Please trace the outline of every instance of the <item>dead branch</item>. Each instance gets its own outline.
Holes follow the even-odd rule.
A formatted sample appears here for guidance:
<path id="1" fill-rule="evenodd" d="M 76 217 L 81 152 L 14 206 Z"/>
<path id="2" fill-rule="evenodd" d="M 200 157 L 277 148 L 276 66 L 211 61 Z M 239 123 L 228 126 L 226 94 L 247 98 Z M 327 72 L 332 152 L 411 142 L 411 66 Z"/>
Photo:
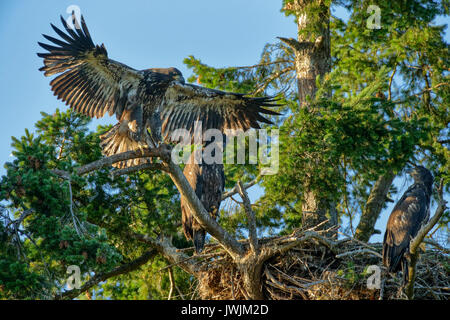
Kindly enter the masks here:
<path id="1" fill-rule="evenodd" d="M 162 157 L 164 154 L 162 149 L 156 148 L 151 149 L 135 150 L 112 155 L 90 163 L 77 168 L 76 172 L 79 176 L 102 168 L 112 166 L 112 164 L 123 161 L 137 158 L 150 157 Z"/>
<path id="2" fill-rule="evenodd" d="M 174 287 L 174 279 L 173 272 L 172 268 L 168 268 L 169 279 L 170 283 L 170 289 L 169 294 L 167 300 L 171 300 Z"/>
<path id="3" fill-rule="evenodd" d="M 296 236 L 286 239 L 281 243 L 287 243 L 282 246 L 278 247 L 276 250 L 281 253 L 283 253 L 297 246 L 302 243 L 311 240 L 309 239 L 314 239 L 318 241 L 323 244 L 331 250 L 333 250 L 333 249 L 336 244 L 336 242 L 323 236 L 316 232 L 307 230 L 303 233 L 300 237 Z"/>
<path id="4" fill-rule="evenodd" d="M 382 255 L 375 251 L 369 249 L 363 248 L 365 249 L 361 249 L 350 251 L 336 255 L 336 258 L 341 258 L 347 256 L 355 255 L 360 254 L 371 254 L 376 256 L 380 258 L 382 258 Z"/>
<path id="5" fill-rule="evenodd" d="M 162 164 L 158 163 L 146 163 L 135 166 L 129 167 L 122 169 L 114 170 L 112 173 L 112 177 L 115 178 L 122 175 L 133 173 L 138 171 L 147 170 L 153 170 L 151 171 L 158 170 L 165 171 L 165 167 Z"/>
<path id="6" fill-rule="evenodd" d="M 428 244 L 435 247 L 436 248 L 446 254 L 450 254 L 450 250 L 440 245 L 440 244 L 435 241 L 431 239 L 423 239 L 423 243 Z"/>
<path id="7" fill-rule="evenodd" d="M 174 164 L 169 157 L 169 159 L 164 161 L 163 163 L 166 168 L 169 175 L 172 179 L 180 193 L 187 201 L 190 208 L 194 216 L 197 220 L 224 248 L 233 258 L 244 255 L 244 249 L 241 244 L 220 226 L 208 213 L 189 184 L 186 178 L 178 165 Z"/>
<path id="8" fill-rule="evenodd" d="M 255 213 L 253 211 L 251 207 L 251 204 L 247 193 L 244 188 L 244 187 L 240 181 L 237 182 L 238 191 L 243 201 L 244 210 L 245 210 L 247 216 L 249 233 L 250 245 L 252 251 L 257 254 L 259 250 L 257 234 L 256 225 Z"/>
<path id="9" fill-rule="evenodd" d="M 231 190 L 223 193 L 222 196 L 221 201 L 223 201 L 229 197 L 230 197 L 238 193 L 238 187 L 236 184 Z M 246 190 L 251 187 L 255 185 L 259 180 L 262 177 L 258 175 L 257 177 L 250 182 L 246 184 L 243 185 L 243 188 Z"/>
<path id="10" fill-rule="evenodd" d="M 162 235 L 155 239 L 148 236 L 130 231 L 126 233 L 126 237 L 127 236 L 141 242 L 145 243 L 155 249 L 169 261 L 173 265 L 177 265 L 185 271 L 193 275 L 197 274 L 200 268 L 190 261 L 191 257 L 183 253 L 177 251 L 177 250 L 172 244 L 169 238 L 162 236 Z"/>
<path id="11" fill-rule="evenodd" d="M 126 264 L 120 266 L 108 272 L 99 274 L 96 275 L 86 282 L 83 286 L 78 289 L 73 289 L 62 293 L 54 297 L 55 300 L 70 299 L 74 299 L 82 293 L 88 290 L 99 283 L 113 277 L 133 271 L 137 269 L 146 263 L 156 255 L 157 251 L 152 249 L 147 251 L 142 255 L 138 258 Z"/>
<path id="12" fill-rule="evenodd" d="M 68 181 L 69 197 L 69 212 L 70 212 L 73 224 L 73 226 L 77 234 L 81 239 L 82 235 L 78 227 L 75 215 L 73 209 L 73 199 L 71 181 L 70 176 L 67 181 Z"/>

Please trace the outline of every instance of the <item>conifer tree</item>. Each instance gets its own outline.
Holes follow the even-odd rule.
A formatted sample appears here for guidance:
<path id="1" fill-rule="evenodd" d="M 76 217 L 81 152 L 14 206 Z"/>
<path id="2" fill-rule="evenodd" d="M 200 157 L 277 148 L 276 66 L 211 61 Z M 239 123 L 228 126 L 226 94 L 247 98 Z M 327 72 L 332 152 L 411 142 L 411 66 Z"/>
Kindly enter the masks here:
<path id="1" fill-rule="evenodd" d="M 278 94 L 281 98 L 283 117 L 272 119 L 280 130 L 279 172 L 275 175 L 259 176 L 259 164 L 226 165 L 226 188 L 246 197 L 240 186 L 258 184 L 264 192 L 252 206 L 223 206 L 218 222 L 223 236 L 210 241 L 220 243 L 233 258 L 244 280 L 248 298 L 263 298 L 261 279 L 262 266 L 269 255 L 264 256 L 253 243 L 249 254 L 237 239 L 247 238 L 251 210 L 258 235 L 284 236 L 300 228 L 313 227 L 327 220 L 322 229 L 335 225 L 362 242 L 368 242 L 375 233 L 375 224 L 382 210 L 398 192 L 392 182 L 409 163 L 427 166 L 444 186 L 444 194 L 448 196 L 450 181 L 449 123 L 450 119 L 449 48 L 444 39 L 445 27 L 435 23 L 437 17 L 448 14 L 448 1 L 424 1 L 283 0 L 280 7 L 289 19 L 295 18 L 291 35 L 281 35 L 263 48 L 260 61 L 251 66 L 222 68 L 208 66 L 194 56 L 187 57 L 183 62 L 194 72 L 188 80 L 212 88 L 258 95 Z M 179 179 L 158 162 L 150 163 L 145 170 L 116 170 L 102 162 L 99 136 L 110 128 L 100 126 L 95 130 L 89 129 L 90 119 L 69 110 L 63 112 L 57 109 L 54 114 L 43 114 L 32 134 L 27 128 L 21 138 L 12 137 L 13 160 L 5 164 L 6 172 L 0 182 L 0 299 L 168 299 L 198 298 L 195 289 L 200 272 L 181 230 Z M 67 289 L 70 265 L 80 269 L 81 288 Z M 349 11 L 348 21 L 331 14 L 336 5 Z M 448 209 L 439 221 L 440 230 L 448 231 Z M 351 223 L 343 224 L 346 217 Z"/>

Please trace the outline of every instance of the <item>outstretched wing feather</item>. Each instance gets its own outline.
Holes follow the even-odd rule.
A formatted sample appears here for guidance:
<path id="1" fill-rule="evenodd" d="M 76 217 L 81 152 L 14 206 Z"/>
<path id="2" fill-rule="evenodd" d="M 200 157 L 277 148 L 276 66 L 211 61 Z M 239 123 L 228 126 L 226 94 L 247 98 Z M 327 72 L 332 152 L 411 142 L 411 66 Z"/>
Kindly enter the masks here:
<path id="1" fill-rule="evenodd" d="M 259 122 L 269 124 L 273 123 L 264 116 L 271 115 L 279 115 L 278 112 L 268 109 L 279 106 L 275 97 L 248 97 L 239 93 L 231 93 L 184 83 L 174 82 L 166 91 L 164 99 L 164 104 L 162 112 L 162 128 L 163 136 L 170 141 L 171 133 L 177 129 L 187 129 L 192 137 L 195 121 L 201 121 L 203 131 L 213 128 L 223 131 L 227 129 L 241 129 L 245 131 L 251 128 L 260 128 Z"/>
<path id="2" fill-rule="evenodd" d="M 41 47 L 49 52 L 37 54 L 44 59 L 44 66 L 39 69 L 47 76 L 58 74 L 50 83 L 52 90 L 56 96 L 76 111 L 92 117 L 102 117 L 107 111 L 111 114 L 116 113 L 117 118 L 121 118 L 124 108 L 119 106 L 117 101 L 121 96 L 126 98 L 131 89 L 136 89 L 142 79 L 142 74 L 132 68 L 108 58 L 107 52 L 104 46 L 94 45 L 83 16 L 81 16 L 81 27 L 72 30 L 62 16 L 61 19 L 65 32 L 51 23 L 51 26 L 61 39 L 47 35 L 43 35 L 51 44 L 37 42 Z M 73 15 L 74 26 L 79 26 Z"/>

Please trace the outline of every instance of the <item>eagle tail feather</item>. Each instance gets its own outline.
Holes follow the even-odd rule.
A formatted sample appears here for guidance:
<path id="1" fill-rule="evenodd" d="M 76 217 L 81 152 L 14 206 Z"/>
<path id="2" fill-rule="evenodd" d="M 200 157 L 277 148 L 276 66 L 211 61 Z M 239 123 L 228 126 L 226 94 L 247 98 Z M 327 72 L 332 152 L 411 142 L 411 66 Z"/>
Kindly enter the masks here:
<path id="1" fill-rule="evenodd" d="M 142 149 L 146 147 L 146 145 L 133 139 L 129 135 L 129 129 L 126 127 L 124 131 L 124 123 L 119 122 L 107 132 L 100 136 L 101 141 L 100 144 L 103 154 L 107 156 L 111 156 L 115 154 L 124 152 L 129 151 Z M 113 164 L 114 167 L 119 168 L 124 168 L 138 165 L 150 162 L 150 158 L 136 158 L 128 160 L 117 162 Z"/>
<path id="2" fill-rule="evenodd" d="M 195 250 L 197 254 L 202 252 L 204 247 L 206 234 L 204 229 L 201 228 L 196 230 L 194 228 L 193 233 L 193 239 Z"/>
<path id="3" fill-rule="evenodd" d="M 403 243 L 399 245 L 395 245 L 394 242 L 393 235 L 389 232 L 387 232 L 383 244 L 383 252 L 382 257 L 383 263 L 387 268 L 389 273 L 394 273 L 401 270 L 401 262 L 407 247 L 404 246 Z"/>
<path id="4" fill-rule="evenodd" d="M 408 283 L 409 279 L 408 259 L 404 257 L 402 259 L 402 266 L 401 264 L 403 275 L 403 285 L 406 285 Z"/>

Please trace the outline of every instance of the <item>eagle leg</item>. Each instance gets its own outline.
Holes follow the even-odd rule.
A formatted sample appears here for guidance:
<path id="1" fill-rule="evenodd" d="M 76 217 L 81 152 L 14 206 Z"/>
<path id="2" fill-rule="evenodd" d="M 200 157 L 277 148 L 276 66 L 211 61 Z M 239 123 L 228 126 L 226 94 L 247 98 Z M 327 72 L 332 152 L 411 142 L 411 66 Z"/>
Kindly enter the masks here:
<path id="1" fill-rule="evenodd" d="M 156 148 L 159 148 L 161 143 L 162 143 L 161 128 L 162 125 L 161 120 L 161 116 L 159 111 L 155 110 L 152 114 L 149 120 L 150 134 L 150 139 L 152 140 L 153 144 Z"/>
<path id="2" fill-rule="evenodd" d="M 409 280 L 409 269 L 408 267 L 410 259 L 409 253 L 405 253 L 404 257 L 403 257 L 401 262 L 402 264 L 403 282 L 402 286 L 406 286 Z"/>

